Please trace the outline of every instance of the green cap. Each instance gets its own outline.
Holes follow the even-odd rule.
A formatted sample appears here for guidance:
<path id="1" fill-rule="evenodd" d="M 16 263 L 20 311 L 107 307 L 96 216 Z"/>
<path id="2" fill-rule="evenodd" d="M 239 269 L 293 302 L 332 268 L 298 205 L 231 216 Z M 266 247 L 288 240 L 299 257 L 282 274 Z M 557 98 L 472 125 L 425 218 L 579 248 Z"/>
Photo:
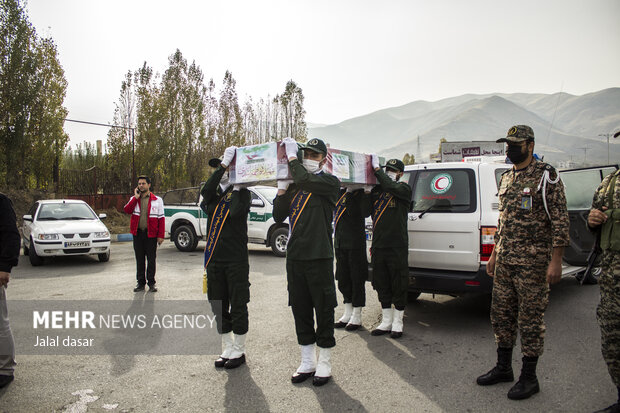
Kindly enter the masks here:
<path id="1" fill-rule="evenodd" d="M 399 172 L 403 172 L 405 167 L 403 162 L 401 160 L 397 159 L 394 158 L 387 161 L 386 165 L 384 165 L 385 168 L 389 168 Z"/>
<path id="2" fill-rule="evenodd" d="M 208 165 L 214 168 L 216 168 L 221 164 L 222 160 L 219 158 L 213 158 L 208 161 Z"/>
<path id="3" fill-rule="evenodd" d="M 521 142 L 529 140 L 534 140 L 534 133 L 531 127 L 526 125 L 517 125 L 510 128 L 505 138 L 501 138 L 496 141 L 497 143 L 506 142 Z"/>
<path id="4" fill-rule="evenodd" d="M 327 147 L 325 143 L 320 139 L 316 138 L 312 138 L 304 145 L 302 145 L 301 149 L 308 149 L 318 153 L 324 154 L 322 155 L 327 156 Z"/>

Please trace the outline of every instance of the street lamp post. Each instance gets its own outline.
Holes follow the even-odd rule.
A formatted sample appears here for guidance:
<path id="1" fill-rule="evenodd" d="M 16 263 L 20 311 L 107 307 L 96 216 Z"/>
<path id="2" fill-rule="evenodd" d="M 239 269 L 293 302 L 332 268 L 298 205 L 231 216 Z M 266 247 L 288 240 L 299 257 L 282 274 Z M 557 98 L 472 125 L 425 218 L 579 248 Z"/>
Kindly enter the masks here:
<path id="1" fill-rule="evenodd" d="M 607 164 L 611 163 L 610 162 L 609 155 L 609 139 L 612 134 L 608 133 L 604 134 L 600 134 L 597 136 L 606 137 L 607 141 L 607 159 L 608 157 Z"/>
<path id="2" fill-rule="evenodd" d="M 131 131 L 132 147 L 132 184 L 136 181 L 135 167 L 135 127 L 129 127 L 118 125 L 113 125 L 84 121 L 68 119 L 63 119 L 66 121 L 91 125 L 100 126 L 111 128 L 116 128 L 123 129 Z"/>

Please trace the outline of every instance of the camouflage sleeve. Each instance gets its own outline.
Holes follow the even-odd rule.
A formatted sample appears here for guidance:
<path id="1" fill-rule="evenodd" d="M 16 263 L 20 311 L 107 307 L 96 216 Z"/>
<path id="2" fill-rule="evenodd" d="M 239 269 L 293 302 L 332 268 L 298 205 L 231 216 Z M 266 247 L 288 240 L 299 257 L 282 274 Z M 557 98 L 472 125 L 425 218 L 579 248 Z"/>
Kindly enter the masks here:
<path id="1" fill-rule="evenodd" d="M 569 217 L 567 209 L 567 204 L 563 182 L 561 180 L 556 184 L 547 184 L 547 201 L 550 217 L 551 215 L 552 239 L 552 243 L 553 247 L 569 246 Z"/>
<path id="2" fill-rule="evenodd" d="M 607 187 L 613 175 L 613 173 L 606 176 L 596 190 L 593 197 L 592 205 L 592 209 L 597 209 L 601 210 L 605 204 L 606 192 Z"/>
<path id="3" fill-rule="evenodd" d="M 500 213 L 498 218 L 497 229 L 494 235 L 494 243 L 496 246 L 499 242 L 499 237 L 501 226 L 501 213 Z M 502 174 L 500 178 L 500 180 L 498 184 L 498 197 L 499 197 L 499 188 L 501 188 L 501 185 L 504 178 L 504 174 Z M 498 198 L 498 202 L 499 202 L 499 198 Z"/>

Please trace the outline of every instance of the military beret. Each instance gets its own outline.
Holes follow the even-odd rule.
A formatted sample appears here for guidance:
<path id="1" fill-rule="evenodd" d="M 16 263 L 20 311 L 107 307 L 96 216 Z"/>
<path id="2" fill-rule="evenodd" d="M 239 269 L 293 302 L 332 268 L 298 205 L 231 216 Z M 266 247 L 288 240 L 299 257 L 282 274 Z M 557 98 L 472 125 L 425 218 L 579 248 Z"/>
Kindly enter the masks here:
<path id="1" fill-rule="evenodd" d="M 512 127 L 508 130 L 506 138 L 501 138 L 496 141 L 497 143 L 506 142 L 521 142 L 529 140 L 534 140 L 534 133 L 531 127 L 524 125 L 517 125 Z"/>
<path id="2" fill-rule="evenodd" d="M 389 159 L 384 166 L 385 168 L 389 168 L 395 170 L 399 172 L 403 172 L 404 170 L 404 164 L 401 160 L 397 159 Z"/>
<path id="3" fill-rule="evenodd" d="M 324 154 L 322 155 L 327 156 L 327 147 L 325 143 L 320 139 L 316 138 L 311 138 L 306 144 L 301 146 L 301 149 L 308 149 L 318 153 Z"/>

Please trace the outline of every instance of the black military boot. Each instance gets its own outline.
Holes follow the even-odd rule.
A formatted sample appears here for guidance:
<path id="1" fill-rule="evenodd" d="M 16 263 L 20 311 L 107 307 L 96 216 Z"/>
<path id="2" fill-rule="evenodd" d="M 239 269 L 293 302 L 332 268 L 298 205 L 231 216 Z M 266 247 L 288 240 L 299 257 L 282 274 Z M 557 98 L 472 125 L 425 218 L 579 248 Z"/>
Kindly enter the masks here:
<path id="1" fill-rule="evenodd" d="M 536 369 L 538 357 L 523 357 L 523 367 L 518 381 L 509 391 L 507 395 L 509 399 L 516 400 L 526 399 L 539 392 L 539 383 L 536 376 Z"/>
<path id="2" fill-rule="evenodd" d="M 498 347 L 497 351 L 498 357 L 497 365 L 487 373 L 477 378 L 477 384 L 483 386 L 496 384 L 502 382 L 510 382 L 514 381 L 514 374 L 511 366 L 512 360 L 512 348 L 504 348 Z"/>

